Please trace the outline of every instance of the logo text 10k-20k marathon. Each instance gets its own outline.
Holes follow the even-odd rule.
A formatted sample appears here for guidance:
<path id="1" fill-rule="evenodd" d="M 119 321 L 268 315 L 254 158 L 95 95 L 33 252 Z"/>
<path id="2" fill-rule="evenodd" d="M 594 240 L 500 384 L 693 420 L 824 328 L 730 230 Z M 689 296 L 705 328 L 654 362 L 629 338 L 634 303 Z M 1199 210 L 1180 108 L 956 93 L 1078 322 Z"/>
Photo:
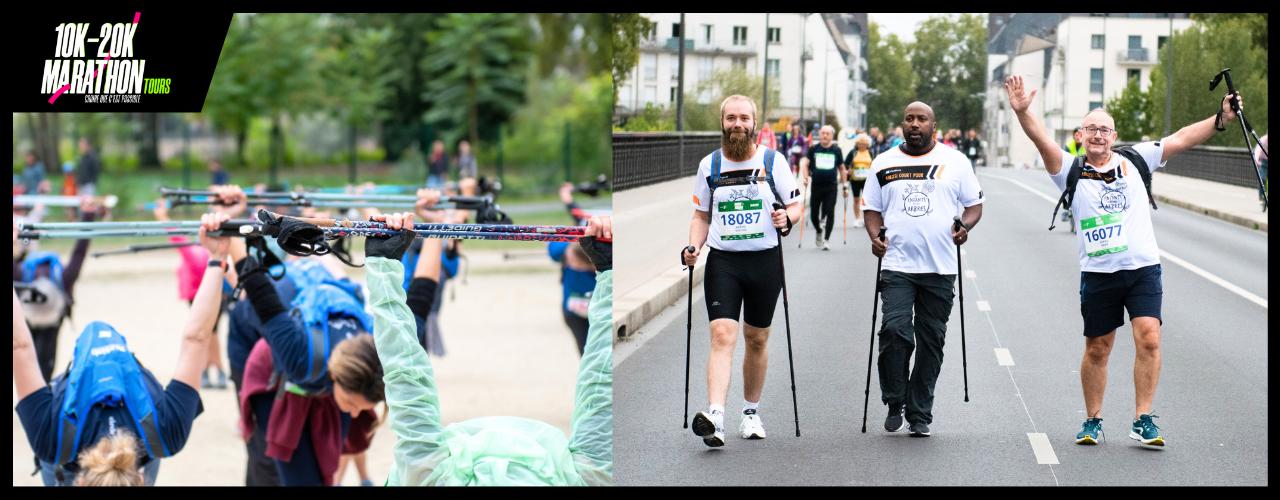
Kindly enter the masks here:
<path id="1" fill-rule="evenodd" d="M 147 78 L 146 73 L 146 59 L 136 59 L 134 42 L 142 13 L 135 12 L 132 22 L 106 23 L 97 26 L 87 23 L 70 21 L 57 25 L 53 30 L 56 35 L 52 59 L 45 59 L 40 93 L 50 95 L 48 102 L 52 105 L 65 94 L 82 96 L 84 103 L 140 103 L 144 94 L 169 94 L 172 81 L 168 78 Z"/>

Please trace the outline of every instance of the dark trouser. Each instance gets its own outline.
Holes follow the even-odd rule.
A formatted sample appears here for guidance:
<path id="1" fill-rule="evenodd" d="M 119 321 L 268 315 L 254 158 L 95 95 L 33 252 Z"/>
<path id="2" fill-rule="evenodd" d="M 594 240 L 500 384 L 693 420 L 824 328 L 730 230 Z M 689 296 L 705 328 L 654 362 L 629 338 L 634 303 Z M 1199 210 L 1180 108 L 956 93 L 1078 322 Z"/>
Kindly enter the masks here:
<path id="1" fill-rule="evenodd" d="M 256 424 L 250 439 L 246 444 L 248 458 L 245 478 L 246 486 L 282 486 L 279 477 L 274 460 L 266 456 L 266 423 L 269 418 L 273 401 L 273 394 L 267 393 L 250 397 L 250 404 L 255 414 Z M 232 378 L 236 383 L 238 395 L 242 375 L 233 371 Z"/>
<path id="2" fill-rule="evenodd" d="M 829 239 L 834 226 L 834 214 L 839 183 L 827 183 L 813 182 L 811 194 L 811 219 L 816 229 L 821 227 L 820 217 L 826 219 L 824 235 L 824 239 Z"/>
<path id="3" fill-rule="evenodd" d="M 576 341 L 580 356 L 583 354 L 589 328 L 589 324 L 588 319 L 579 316 L 569 311 L 561 309 L 564 320 L 571 330 Z"/>
<path id="4" fill-rule="evenodd" d="M 42 328 L 30 328 L 32 339 L 36 353 L 38 362 L 45 381 L 51 381 L 53 372 L 57 348 L 58 335 L 61 323 L 59 320 L 58 326 Z"/>
<path id="5" fill-rule="evenodd" d="M 881 286 L 883 323 L 879 334 L 879 347 L 878 365 L 882 402 L 892 405 L 905 403 L 907 422 L 932 423 L 931 409 L 934 396 L 934 388 L 941 368 L 947 321 L 953 307 L 955 275 L 926 274 L 913 274 L 887 270 L 882 272 Z M 916 355 L 914 371 L 909 373 L 911 357 L 918 341 L 921 348 Z"/>

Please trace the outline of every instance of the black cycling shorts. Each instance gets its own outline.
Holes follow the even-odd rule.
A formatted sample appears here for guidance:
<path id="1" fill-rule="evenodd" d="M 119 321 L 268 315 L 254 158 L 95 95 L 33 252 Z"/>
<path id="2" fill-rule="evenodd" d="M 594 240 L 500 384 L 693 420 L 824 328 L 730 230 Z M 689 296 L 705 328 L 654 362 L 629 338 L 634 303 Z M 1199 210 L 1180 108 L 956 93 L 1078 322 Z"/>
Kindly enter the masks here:
<path id="1" fill-rule="evenodd" d="M 756 251 L 734 252 L 722 251 L 711 248 L 707 260 L 704 287 L 704 294 L 709 320 L 724 319 L 738 320 L 741 313 L 746 324 L 758 328 L 770 327 L 782 286 L 782 278 L 779 257 L 779 246 L 769 249 Z"/>

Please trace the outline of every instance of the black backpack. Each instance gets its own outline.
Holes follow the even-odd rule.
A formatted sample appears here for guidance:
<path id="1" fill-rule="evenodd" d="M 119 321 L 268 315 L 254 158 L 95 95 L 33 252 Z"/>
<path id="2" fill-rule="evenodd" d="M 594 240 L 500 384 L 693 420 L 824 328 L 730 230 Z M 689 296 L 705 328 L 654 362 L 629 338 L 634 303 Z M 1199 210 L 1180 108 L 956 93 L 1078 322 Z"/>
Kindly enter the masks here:
<path id="1" fill-rule="evenodd" d="M 1066 184 L 1066 188 L 1061 195 L 1054 209 L 1049 230 L 1054 230 L 1059 208 L 1069 210 L 1074 200 L 1075 189 L 1083 172 L 1084 156 L 1077 156 L 1069 168 Z M 1114 147 L 1112 151 L 1130 161 L 1138 171 L 1143 182 L 1148 196 L 1148 200 L 1153 210 L 1158 209 L 1151 192 L 1152 174 L 1144 158 L 1131 146 Z"/>

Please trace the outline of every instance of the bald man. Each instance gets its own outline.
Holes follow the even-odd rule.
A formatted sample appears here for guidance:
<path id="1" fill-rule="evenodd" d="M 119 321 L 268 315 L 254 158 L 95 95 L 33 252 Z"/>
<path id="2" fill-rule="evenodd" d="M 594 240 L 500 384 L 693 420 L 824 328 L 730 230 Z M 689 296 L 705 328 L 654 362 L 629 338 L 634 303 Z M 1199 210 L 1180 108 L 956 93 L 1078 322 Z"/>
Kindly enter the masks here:
<path id="1" fill-rule="evenodd" d="M 872 253 L 883 259 L 880 283 L 883 319 L 879 333 L 878 369 L 882 402 L 889 407 L 884 429 L 893 433 L 909 426 L 910 436 L 923 437 L 931 435 L 933 392 L 942 364 L 946 325 L 953 306 L 955 278 L 958 271 L 957 245 L 963 244 L 981 217 L 984 198 L 970 161 L 961 151 L 948 147 L 939 147 L 935 137 L 936 121 L 932 107 L 916 101 L 906 107 L 902 124 L 905 142 L 876 156 L 865 189 L 865 227 L 872 242 Z M 961 215 L 963 227 L 953 229 L 954 216 Z M 876 239 L 881 227 L 887 228 L 885 241 Z M 912 352 L 916 351 L 914 370 L 909 370 Z"/>
<path id="2" fill-rule="evenodd" d="M 1080 296 L 1085 346 L 1080 373 L 1087 415 L 1075 441 L 1080 445 L 1098 444 L 1102 430 L 1101 408 L 1107 379 L 1107 364 L 1118 327 L 1124 324 L 1123 313 L 1128 310 L 1136 347 L 1134 368 L 1135 410 L 1129 437 L 1147 446 L 1164 446 L 1165 440 L 1153 420 L 1152 405 L 1161 367 L 1160 342 L 1162 290 L 1162 272 L 1148 205 L 1154 208 L 1147 179 L 1171 157 L 1206 141 L 1236 116 L 1225 95 L 1218 114 L 1184 127 L 1165 139 L 1112 149 L 1118 136 L 1113 118 L 1102 108 L 1087 112 L 1080 127 L 1084 141 L 1083 159 L 1061 149 L 1028 109 L 1037 91 L 1026 92 L 1021 75 L 1011 75 L 1005 83 L 1010 103 L 1024 132 L 1036 146 L 1044 162 L 1045 169 L 1059 189 L 1068 190 L 1069 177 L 1077 178 L 1073 197 L 1065 200 L 1077 226 L 1081 273 Z"/>

